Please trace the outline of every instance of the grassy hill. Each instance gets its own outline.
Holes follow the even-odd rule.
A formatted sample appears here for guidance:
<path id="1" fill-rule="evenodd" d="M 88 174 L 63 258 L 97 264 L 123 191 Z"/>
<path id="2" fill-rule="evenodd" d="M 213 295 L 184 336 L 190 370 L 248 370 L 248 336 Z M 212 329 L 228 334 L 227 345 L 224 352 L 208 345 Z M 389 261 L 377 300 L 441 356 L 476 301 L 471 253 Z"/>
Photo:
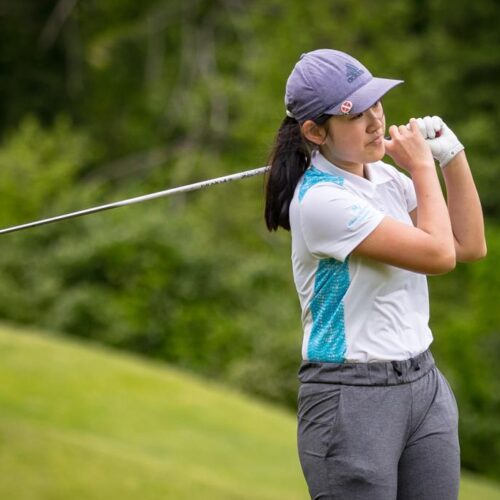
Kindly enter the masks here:
<path id="1" fill-rule="evenodd" d="M 58 336 L 0 327 L 0 498 L 12 500 L 92 500 L 116 498 L 122 500 L 185 499 L 222 500 L 307 499 L 308 495 L 298 462 L 295 441 L 295 417 L 286 411 L 177 370 L 93 345 L 83 345 Z M 500 488 L 467 475 L 462 482 L 461 500 L 485 500 L 500 499 Z"/>

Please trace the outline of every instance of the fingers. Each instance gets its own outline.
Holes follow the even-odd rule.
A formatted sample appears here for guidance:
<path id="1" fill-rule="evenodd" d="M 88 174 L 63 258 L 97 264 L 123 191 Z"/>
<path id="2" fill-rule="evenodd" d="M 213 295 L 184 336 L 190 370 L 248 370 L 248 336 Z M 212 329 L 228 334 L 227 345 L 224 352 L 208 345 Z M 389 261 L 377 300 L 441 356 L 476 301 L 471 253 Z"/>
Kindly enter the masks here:
<path id="1" fill-rule="evenodd" d="M 406 125 L 400 125 L 397 129 L 401 137 L 409 136 L 410 134 L 415 133 L 419 134 L 419 131 L 423 135 L 419 120 L 422 120 L 420 119 L 411 118 L 408 124 Z"/>
<path id="2" fill-rule="evenodd" d="M 389 147 L 389 151 L 393 144 L 393 140 L 400 140 L 404 137 L 407 137 L 413 133 L 418 132 L 417 119 L 416 121 L 413 117 L 408 125 L 398 125 L 400 126 L 392 125 L 389 128 L 389 137 L 385 137 L 384 139 L 386 147 Z"/>
<path id="3" fill-rule="evenodd" d="M 427 136 L 426 128 L 425 124 L 424 119 L 420 118 L 419 117 L 416 121 L 418 125 L 418 127 L 423 137 L 426 138 Z"/>
<path id="4" fill-rule="evenodd" d="M 414 133 L 420 133 L 422 132 L 419 121 L 420 119 L 411 118 L 407 127 Z"/>
<path id="5" fill-rule="evenodd" d="M 425 118 L 424 116 L 424 121 L 426 132 L 426 137 L 430 139 L 435 139 L 437 130 L 435 130 L 434 125 L 434 121 L 432 117 L 428 116 L 426 116 Z"/>
<path id="6" fill-rule="evenodd" d="M 399 128 L 395 125 L 391 125 L 389 128 L 389 134 L 391 139 L 394 139 L 400 136 Z"/>
<path id="7" fill-rule="evenodd" d="M 415 118 L 411 118 L 408 125 L 391 125 L 389 128 L 389 137 L 384 138 L 385 152 L 395 159 L 393 155 L 399 155 L 402 150 L 401 144 L 409 139 L 412 143 L 416 134 L 422 141 L 422 137 L 419 129 L 417 120 Z M 404 145 L 402 149 L 405 149 Z"/>
<path id="8" fill-rule="evenodd" d="M 399 130 L 398 132 L 398 127 L 395 125 L 391 125 L 388 130 L 389 134 L 389 138 L 384 138 L 384 143 L 386 151 L 390 154 L 390 153 L 393 148 L 393 140 L 400 137 Z"/>
<path id="9" fill-rule="evenodd" d="M 426 116 L 423 118 L 417 118 L 418 127 L 420 131 L 425 139 L 433 139 L 439 137 L 444 126 L 444 122 L 442 120 L 439 116 Z"/>
<path id="10" fill-rule="evenodd" d="M 400 135 L 404 137 L 405 136 L 408 134 L 409 130 L 405 125 L 401 125 L 398 127 L 398 131 Z"/>
<path id="11" fill-rule="evenodd" d="M 439 137 L 441 134 L 444 128 L 444 123 L 442 119 L 438 116 L 434 116 L 430 119 L 432 120 L 433 127 L 435 131 L 435 137 Z"/>

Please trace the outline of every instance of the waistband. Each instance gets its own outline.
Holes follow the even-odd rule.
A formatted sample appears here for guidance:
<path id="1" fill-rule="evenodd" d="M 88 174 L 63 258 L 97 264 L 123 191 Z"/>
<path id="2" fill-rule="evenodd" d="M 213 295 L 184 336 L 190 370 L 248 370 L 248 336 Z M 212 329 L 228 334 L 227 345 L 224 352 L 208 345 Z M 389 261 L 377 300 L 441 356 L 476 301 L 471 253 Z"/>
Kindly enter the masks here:
<path id="1" fill-rule="evenodd" d="M 395 385 L 413 382 L 426 375 L 435 365 L 434 358 L 429 348 L 422 353 L 414 357 L 404 360 L 382 362 L 360 363 L 329 363 L 306 361 L 302 361 L 297 375 L 301 383 L 328 383 L 350 385 Z"/>

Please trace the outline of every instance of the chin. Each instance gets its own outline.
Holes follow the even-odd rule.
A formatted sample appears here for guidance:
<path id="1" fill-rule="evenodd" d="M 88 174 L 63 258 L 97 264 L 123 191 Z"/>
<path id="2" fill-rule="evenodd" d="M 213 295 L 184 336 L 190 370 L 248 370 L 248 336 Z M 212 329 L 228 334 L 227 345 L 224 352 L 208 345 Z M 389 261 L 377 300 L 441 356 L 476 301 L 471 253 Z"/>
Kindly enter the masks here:
<path id="1" fill-rule="evenodd" d="M 367 161 L 364 163 L 371 163 L 379 161 L 383 159 L 385 155 L 385 147 L 382 143 L 382 145 L 368 155 Z"/>

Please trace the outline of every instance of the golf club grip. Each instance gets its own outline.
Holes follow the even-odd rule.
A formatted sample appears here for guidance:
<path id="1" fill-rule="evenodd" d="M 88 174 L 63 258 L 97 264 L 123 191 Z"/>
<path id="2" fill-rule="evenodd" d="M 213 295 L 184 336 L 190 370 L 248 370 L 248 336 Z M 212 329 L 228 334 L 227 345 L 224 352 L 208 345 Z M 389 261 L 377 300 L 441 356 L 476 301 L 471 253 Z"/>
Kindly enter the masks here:
<path id="1" fill-rule="evenodd" d="M 439 138 L 440 137 L 442 132 L 440 131 L 442 130 L 440 130 L 436 131 L 436 133 L 435 138 Z M 384 139 L 389 140 L 391 140 L 391 137 L 389 136 L 384 136 Z"/>

